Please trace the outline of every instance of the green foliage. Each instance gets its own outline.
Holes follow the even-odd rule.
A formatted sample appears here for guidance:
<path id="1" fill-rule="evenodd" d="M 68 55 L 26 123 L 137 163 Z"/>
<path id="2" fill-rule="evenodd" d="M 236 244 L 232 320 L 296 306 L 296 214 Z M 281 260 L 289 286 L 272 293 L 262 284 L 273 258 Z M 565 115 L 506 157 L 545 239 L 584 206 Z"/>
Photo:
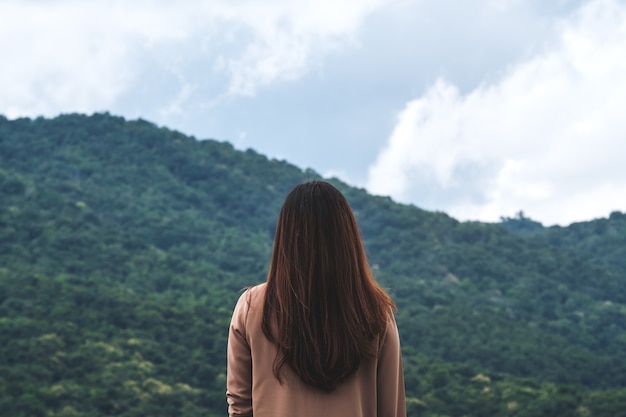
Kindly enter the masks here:
<path id="1" fill-rule="evenodd" d="M 544 229 L 542 224 L 533 220 L 529 218 L 525 217 L 523 211 L 519 211 L 514 218 L 508 217 L 501 217 L 501 225 L 506 229 L 513 232 L 521 234 L 528 234 L 541 231 Z"/>
<path id="2" fill-rule="evenodd" d="M 52 119 L 0 119 L 0 410 L 1 416 L 201 416 L 225 414 L 225 348 L 231 309 L 242 287 L 264 281 L 278 212 L 283 199 L 294 184 L 320 176 L 282 161 L 270 160 L 252 150 L 236 151 L 230 144 L 209 140 L 200 141 L 141 120 L 129 121 L 106 114 L 65 115 Z M 376 196 L 331 178 L 346 195 L 357 215 L 374 273 L 396 300 L 406 371 L 406 384 L 410 416 L 621 416 L 626 407 L 626 215 L 616 212 L 611 217 L 561 228 L 546 228 L 522 215 L 499 224 L 461 223 L 442 213 L 432 213 Z"/>

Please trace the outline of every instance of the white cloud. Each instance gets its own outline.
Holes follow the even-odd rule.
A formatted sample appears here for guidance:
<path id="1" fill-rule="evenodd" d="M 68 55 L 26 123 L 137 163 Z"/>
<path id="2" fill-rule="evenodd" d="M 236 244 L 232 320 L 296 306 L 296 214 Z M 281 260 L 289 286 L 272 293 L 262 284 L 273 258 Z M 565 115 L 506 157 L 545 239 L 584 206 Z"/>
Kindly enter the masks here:
<path id="1" fill-rule="evenodd" d="M 231 73 L 230 92 L 237 94 L 250 95 L 254 94 L 258 88 L 276 81 L 294 80 L 312 67 L 321 66 L 321 58 L 327 54 L 336 51 L 340 48 L 355 43 L 355 36 L 359 26 L 367 15 L 388 2 L 384 0 L 350 0 L 339 2 L 332 0 L 285 1 L 259 1 L 247 3 L 246 7 L 228 8 L 224 9 L 224 17 L 242 22 L 245 26 L 253 31 L 255 38 L 254 42 L 249 43 L 241 55 L 225 58 L 219 67 Z"/>
<path id="2" fill-rule="evenodd" d="M 346 1 L 320 0 L 259 0 L 235 1 L 225 0 L 177 2 L 140 0 L 131 2 L 115 0 L 104 2 L 69 0 L 38 2 L 13 0 L 0 3 L 0 53 L 5 64 L 0 71 L 0 112 L 11 117 L 22 115 L 49 115 L 70 111 L 86 112 L 110 109 L 121 96 L 128 93 L 144 72 L 166 71 L 180 82 L 182 92 L 174 93 L 173 104 L 163 104 L 165 114 L 180 108 L 181 101 L 190 98 L 189 88 L 195 84 L 180 77 L 182 67 L 201 61 L 207 80 L 219 77 L 224 79 L 221 94 L 254 95 L 258 89 L 276 82 L 294 79 L 320 64 L 325 55 L 354 41 L 359 26 L 367 15 L 383 5 L 387 0 Z M 145 69 L 146 61 L 158 67 Z"/>
<path id="3" fill-rule="evenodd" d="M 443 210 L 458 218 L 497 221 L 501 215 L 509 216 L 520 210 L 547 224 L 563 224 L 608 215 L 611 210 L 626 210 L 626 171 L 623 167 L 623 157 L 626 153 L 626 118 L 623 110 L 626 106 L 626 5 L 620 1 L 596 0 L 585 4 L 568 20 L 559 24 L 559 42 L 524 62 L 511 68 L 495 83 L 482 85 L 463 96 L 456 87 L 443 80 L 437 81 L 422 97 L 407 103 L 386 146 L 370 169 L 367 187 L 371 192 L 390 195 L 400 201 L 411 202 L 428 209 Z"/>
<path id="4" fill-rule="evenodd" d="M 90 26 L 87 19 L 83 20 L 85 8 L 77 7 L 69 14 L 54 6 L 44 11 L 37 3 L 7 2 L 0 5 L 0 50 L 4 63 L 0 72 L 0 111 L 10 116 L 45 113 L 52 107 L 58 106 L 62 108 L 70 103 L 79 111 L 95 100 L 105 107 L 119 92 L 119 88 L 130 75 L 125 69 L 116 70 L 110 66 L 127 54 L 127 46 L 114 40 L 104 27 Z"/>

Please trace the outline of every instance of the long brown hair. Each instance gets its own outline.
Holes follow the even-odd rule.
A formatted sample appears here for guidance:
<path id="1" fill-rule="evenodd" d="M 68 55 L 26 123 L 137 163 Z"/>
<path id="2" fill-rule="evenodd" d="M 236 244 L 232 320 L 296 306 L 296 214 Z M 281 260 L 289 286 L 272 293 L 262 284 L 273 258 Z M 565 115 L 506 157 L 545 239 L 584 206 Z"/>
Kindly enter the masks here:
<path id="1" fill-rule="evenodd" d="M 370 270 L 356 221 L 348 202 L 338 189 L 325 181 L 310 181 L 296 186 L 287 196 L 279 214 L 267 281 L 263 312 L 262 329 L 267 338 L 277 345 L 278 351 L 273 368 L 275 377 L 281 380 L 280 369 L 287 363 L 304 382 L 327 392 L 334 390 L 338 384 L 356 372 L 363 357 L 374 357 L 377 352 L 374 339 L 383 333 L 395 304 L 387 294 L 376 282 Z"/>

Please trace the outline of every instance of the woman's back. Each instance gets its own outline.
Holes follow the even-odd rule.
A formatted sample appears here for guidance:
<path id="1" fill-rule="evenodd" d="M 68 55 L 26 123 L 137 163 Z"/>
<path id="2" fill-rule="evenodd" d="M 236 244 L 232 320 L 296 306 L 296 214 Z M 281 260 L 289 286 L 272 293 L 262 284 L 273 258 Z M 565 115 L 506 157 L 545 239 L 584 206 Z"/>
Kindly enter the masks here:
<path id="1" fill-rule="evenodd" d="M 372 276 L 355 218 L 345 197 L 332 185 L 323 181 L 313 181 L 296 186 L 287 196 L 279 214 L 271 259 L 266 283 L 248 290 L 239 300 L 234 312 L 229 335 L 227 395 L 230 415 L 313 416 L 405 416 L 403 375 L 398 333 L 393 314 L 396 305 Z"/>
<path id="2" fill-rule="evenodd" d="M 240 298 L 234 310 L 230 331 L 228 353 L 229 357 L 228 390 L 229 415 L 236 416 L 275 417 L 390 417 L 406 416 L 404 386 L 398 332 L 392 315 L 384 333 L 375 342 L 378 356 L 362 360 L 357 371 L 330 393 L 315 388 L 303 382 L 288 366 L 284 366 L 281 383 L 273 374 L 273 363 L 278 348 L 265 337 L 261 329 L 262 309 L 266 284 L 261 284 L 246 291 Z"/>

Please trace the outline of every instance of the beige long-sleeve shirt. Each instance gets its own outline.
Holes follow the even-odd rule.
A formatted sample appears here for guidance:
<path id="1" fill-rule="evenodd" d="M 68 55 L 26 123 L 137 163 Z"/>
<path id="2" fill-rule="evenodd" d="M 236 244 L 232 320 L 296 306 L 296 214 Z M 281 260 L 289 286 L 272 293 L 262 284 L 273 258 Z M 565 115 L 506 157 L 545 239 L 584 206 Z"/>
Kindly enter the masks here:
<path id="1" fill-rule="evenodd" d="M 331 393 L 325 393 L 305 384 L 286 364 L 282 370 L 283 385 L 276 379 L 272 369 L 277 347 L 267 339 L 261 328 L 265 284 L 261 284 L 246 291 L 239 299 L 234 310 L 229 331 L 228 350 L 227 393 L 228 411 L 230 416 L 279 417 L 406 417 L 404 382 L 399 337 L 395 320 L 391 314 L 386 331 L 378 340 L 379 352 L 376 358 L 362 360 L 358 371 Z"/>

